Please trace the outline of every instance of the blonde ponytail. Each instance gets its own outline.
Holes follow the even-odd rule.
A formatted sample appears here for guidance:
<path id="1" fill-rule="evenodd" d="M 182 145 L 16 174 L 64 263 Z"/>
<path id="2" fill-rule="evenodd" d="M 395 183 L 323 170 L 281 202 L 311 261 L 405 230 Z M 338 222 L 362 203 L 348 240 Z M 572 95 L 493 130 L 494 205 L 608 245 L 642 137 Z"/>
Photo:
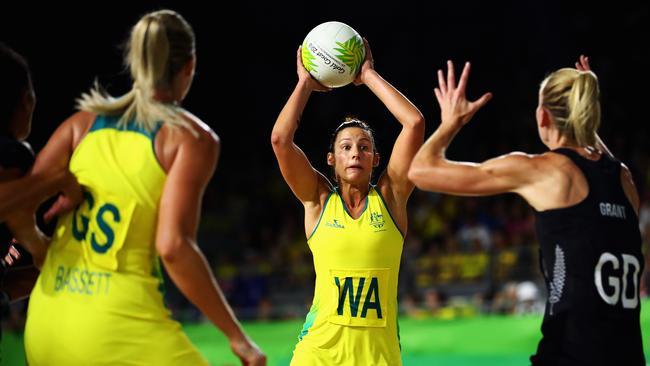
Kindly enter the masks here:
<path id="1" fill-rule="evenodd" d="M 170 89 L 175 76 L 194 55 L 195 49 L 195 38 L 191 27 L 178 13 L 168 10 L 162 10 L 144 15 L 133 28 L 126 48 L 125 64 L 129 67 L 133 83 L 132 89 L 121 97 L 115 98 L 102 91 L 96 83 L 89 93 L 84 93 L 77 101 L 78 109 L 88 111 L 102 115 L 121 116 L 117 126 L 124 127 L 130 122 L 147 131 L 154 131 L 160 122 L 191 129 L 191 125 L 183 117 L 181 108 L 172 104 L 164 104 L 153 99 L 155 89 Z"/>
<path id="2" fill-rule="evenodd" d="M 554 123 L 563 135 L 580 146 L 594 146 L 596 142 L 596 134 L 600 124 L 600 109 L 598 79 L 592 71 L 581 71 L 570 68 L 565 68 L 556 71 L 547 77 L 542 83 L 541 90 L 543 104 L 552 115 Z"/>
<path id="3" fill-rule="evenodd" d="M 591 72 L 581 72 L 578 76 L 574 83 L 568 98 L 570 111 L 567 122 L 573 126 L 576 142 L 581 146 L 594 146 L 596 142 L 596 133 L 600 124 L 600 110 L 598 82 L 596 76 Z"/>

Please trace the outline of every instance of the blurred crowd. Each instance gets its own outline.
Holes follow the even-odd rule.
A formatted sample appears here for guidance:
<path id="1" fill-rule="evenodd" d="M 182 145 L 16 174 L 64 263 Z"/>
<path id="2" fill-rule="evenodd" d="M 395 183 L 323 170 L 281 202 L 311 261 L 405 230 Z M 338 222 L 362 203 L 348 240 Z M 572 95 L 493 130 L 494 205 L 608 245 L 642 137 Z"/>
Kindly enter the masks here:
<path id="1" fill-rule="evenodd" d="M 518 313 L 542 313 L 547 294 L 539 267 L 538 246 L 535 235 L 533 210 L 515 194 L 486 198 L 456 197 L 415 190 L 409 202 L 409 231 L 406 236 L 400 272 L 399 296 L 400 312 L 408 316 L 450 318 L 481 313 L 511 314 Z M 249 191 L 247 195 L 235 194 L 224 196 L 219 200 L 210 200 L 216 192 L 208 192 L 200 236 L 201 247 L 208 257 L 223 290 L 238 314 L 243 318 L 264 320 L 303 317 L 311 304 L 315 278 L 311 253 L 307 244 L 304 230 L 302 208 L 277 172 L 276 167 L 265 184 Z M 650 237 L 650 165 L 640 149 L 634 152 L 626 162 L 633 171 L 643 202 L 640 214 L 640 222 L 646 254 Z M 196 320 L 199 314 L 175 289 L 169 289 L 169 304 L 179 319 Z M 648 296 L 650 283 L 649 260 L 641 287 L 642 296 Z"/>
<path id="2" fill-rule="evenodd" d="M 409 202 L 409 230 L 406 236 L 401 263 L 398 298 L 401 313 L 406 316 L 450 319 L 487 313 L 504 314 L 542 313 L 547 294 L 538 263 L 538 245 L 535 237 L 533 212 L 522 199 L 513 194 L 484 198 L 460 197 L 424 192 L 416 189 Z M 249 169 L 255 169 L 263 179 L 252 179 L 247 185 L 240 180 L 229 180 L 217 173 L 213 184 L 209 185 L 205 195 L 202 219 L 199 230 L 199 244 L 211 265 L 223 291 L 240 318 L 253 320 L 303 319 L 311 304 L 315 277 L 311 253 L 307 244 L 303 222 L 303 209 L 282 178 L 276 165 L 263 162 L 253 165 L 251 157 Z M 642 202 L 639 218 L 646 256 L 646 269 L 640 285 L 642 297 L 650 295 L 650 262 L 647 255 L 650 239 L 650 155 L 646 153 L 644 144 L 624 144 L 622 139 L 615 139 L 609 148 L 631 168 Z M 185 322 L 202 321 L 200 312 L 166 279 L 166 301 L 174 317 Z M 12 330 L 22 331 L 27 301 L 12 304 L 3 326 Z"/>
<path id="3" fill-rule="evenodd" d="M 409 230 L 406 236 L 401 263 L 398 298 L 401 315 L 421 318 L 430 317 L 449 319 L 487 313 L 498 314 L 542 313 L 547 294 L 538 263 L 538 245 L 535 237 L 533 212 L 522 199 L 514 195 L 505 195 L 487 198 L 457 197 L 415 190 L 409 202 Z M 254 320 L 295 319 L 304 317 L 311 303 L 315 278 L 311 253 L 306 242 L 302 208 L 282 179 L 276 167 L 267 167 L 269 179 L 243 194 L 224 194 L 223 187 L 209 186 L 205 199 L 199 237 L 200 246 L 208 259 L 226 296 L 240 318 Z M 647 156 L 640 149 L 624 159 L 632 169 L 642 200 L 639 218 L 646 256 L 646 271 L 640 284 L 642 297 L 650 295 L 650 262 L 647 255 L 650 238 L 650 167 Z M 166 279 L 166 301 L 174 317 L 185 322 L 201 321 L 201 313 Z M 3 325 L 10 330 L 22 331 L 27 301 L 21 301 L 12 305 Z"/>

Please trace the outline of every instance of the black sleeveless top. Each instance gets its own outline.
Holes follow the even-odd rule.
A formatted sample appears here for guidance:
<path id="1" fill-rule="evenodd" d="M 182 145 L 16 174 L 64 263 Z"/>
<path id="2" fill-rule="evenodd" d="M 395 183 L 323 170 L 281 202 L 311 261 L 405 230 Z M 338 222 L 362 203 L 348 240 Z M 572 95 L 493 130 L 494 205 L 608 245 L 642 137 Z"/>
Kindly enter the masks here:
<path id="1" fill-rule="evenodd" d="M 13 169 L 18 169 L 23 176 L 29 171 L 34 162 L 34 154 L 29 146 L 21 142 L 11 138 L 0 136 L 0 169 L 6 170 Z M 6 226 L 0 223 L 0 255 L 4 256 L 7 252 L 9 244 L 13 236 L 6 227 Z"/>
<path id="2" fill-rule="evenodd" d="M 604 155 L 597 161 L 591 161 L 582 157 L 574 150 L 561 148 L 553 152 L 567 156 L 583 172 L 590 191 L 584 200 L 572 207 L 536 212 L 536 230 L 540 246 L 540 260 L 549 295 L 542 325 L 542 336 L 536 354 L 531 357 L 532 365 L 606 365 L 645 366 L 640 326 L 639 288 L 644 262 L 641 250 L 642 245 L 637 216 L 623 190 L 620 179 L 621 163 Z"/>
<path id="3" fill-rule="evenodd" d="M 3 136 L 0 136 L 0 169 L 19 169 L 22 175 L 26 174 L 31 167 L 34 161 L 34 155 L 31 149 L 23 143 L 14 139 Z M 13 235 L 4 224 L 0 223 L 0 286 L 3 280 L 5 271 L 4 256 L 8 251 Z M 8 312 L 9 299 L 6 293 L 0 291 L 0 317 Z M 16 265 L 27 263 L 32 264 L 32 258 L 26 250 L 18 247 L 22 257 Z M 0 329 L 0 339 L 2 338 L 1 327 Z M 0 357 L 0 363 L 2 362 Z"/>
<path id="4" fill-rule="evenodd" d="M 22 175 L 26 174 L 34 163 L 34 155 L 31 149 L 26 144 L 11 138 L 0 136 L 0 169 L 19 169 Z M 4 256 L 7 252 L 13 235 L 11 233 L 4 224 L 0 223 L 0 256 Z M 2 268 L 0 268 L 0 281 L 1 279 Z"/>

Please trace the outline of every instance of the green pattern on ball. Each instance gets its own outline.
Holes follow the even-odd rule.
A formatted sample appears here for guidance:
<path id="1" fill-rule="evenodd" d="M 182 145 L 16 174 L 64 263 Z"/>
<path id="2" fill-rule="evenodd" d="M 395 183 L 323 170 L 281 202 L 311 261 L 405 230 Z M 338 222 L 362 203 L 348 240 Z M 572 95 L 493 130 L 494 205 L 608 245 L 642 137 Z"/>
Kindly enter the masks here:
<path id="1" fill-rule="evenodd" d="M 301 57 L 303 65 L 307 71 L 312 72 L 310 71 L 315 70 L 319 67 L 318 66 L 314 61 L 316 59 L 315 57 L 311 52 L 306 42 L 302 44 L 301 53 Z"/>
<path id="2" fill-rule="evenodd" d="M 361 38 L 357 36 L 353 36 L 353 37 L 343 43 L 337 42 L 335 43 L 341 48 L 333 48 L 340 53 L 336 57 L 345 64 L 350 67 L 350 74 L 356 74 L 365 58 L 364 52 L 365 50 L 363 42 Z"/>

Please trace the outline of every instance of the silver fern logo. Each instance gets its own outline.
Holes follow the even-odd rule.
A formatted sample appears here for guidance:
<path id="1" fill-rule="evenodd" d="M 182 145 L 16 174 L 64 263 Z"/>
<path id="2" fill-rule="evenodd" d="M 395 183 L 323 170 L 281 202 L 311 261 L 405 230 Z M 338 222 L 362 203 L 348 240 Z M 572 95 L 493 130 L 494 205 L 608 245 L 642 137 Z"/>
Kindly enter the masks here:
<path id="1" fill-rule="evenodd" d="M 560 301 L 565 283 L 566 273 L 565 257 L 562 248 L 558 245 L 556 245 L 555 250 L 555 261 L 553 269 L 553 278 L 550 284 L 550 293 L 549 297 L 550 309 L 550 315 L 553 315 L 553 305 Z"/>

